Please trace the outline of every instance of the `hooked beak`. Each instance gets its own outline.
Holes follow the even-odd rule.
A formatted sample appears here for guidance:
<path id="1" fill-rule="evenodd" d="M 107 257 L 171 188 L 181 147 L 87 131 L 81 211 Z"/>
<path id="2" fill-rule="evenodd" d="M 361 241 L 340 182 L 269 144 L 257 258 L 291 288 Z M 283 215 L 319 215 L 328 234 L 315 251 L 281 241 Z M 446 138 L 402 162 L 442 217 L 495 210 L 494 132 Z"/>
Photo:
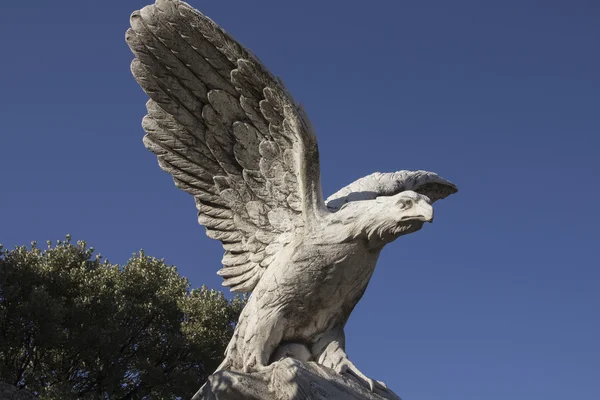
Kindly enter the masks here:
<path id="1" fill-rule="evenodd" d="M 409 214 L 404 215 L 401 219 L 401 221 L 407 221 L 414 220 L 426 222 L 433 222 L 434 214 L 433 207 L 428 203 L 424 201 L 421 201 L 414 205 Z"/>
<path id="2" fill-rule="evenodd" d="M 432 206 L 426 202 L 420 202 L 417 204 L 418 210 L 418 211 L 421 217 L 419 219 L 425 222 L 429 222 L 429 223 L 433 222 L 434 216 L 434 211 Z"/>

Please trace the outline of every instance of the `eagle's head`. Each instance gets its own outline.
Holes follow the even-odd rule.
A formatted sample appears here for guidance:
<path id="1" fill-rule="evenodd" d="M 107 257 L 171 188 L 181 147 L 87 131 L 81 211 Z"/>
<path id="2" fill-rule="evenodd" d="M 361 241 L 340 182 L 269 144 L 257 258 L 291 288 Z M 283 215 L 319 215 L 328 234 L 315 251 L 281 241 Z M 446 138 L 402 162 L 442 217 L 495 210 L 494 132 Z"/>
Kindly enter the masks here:
<path id="1" fill-rule="evenodd" d="M 366 235 L 367 239 L 376 243 L 385 244 L 390 242 L 402 235 L 417 231 L 422 228 L 424 222 L 433 222 L 434 212 L 428 197 L 410 190 L 406 190 L 392 196 L 380 196 L 373 200 L 362 202 L 365 207 L 364 212 L 358 219 L 360 220 L 358 226 L 362 234 Z"/>
<path id="2" fill-rule="evenodd" d="M 318 236 L 329 241 L 336 241 L 343 242 L 361 238 L 366 240 L 371 248 L 377 248 L 391 242 L 400 236 L 420 230 L 425 222 L 432 222 L 434 214 L 430 198 L 411 190 L 406 190 L 390 196 L 379 196 L 375 198 L 361 201 L 352 201 L 345 204 L 336 212 L 330 214 L 328 229 L 318 232 Z"/>

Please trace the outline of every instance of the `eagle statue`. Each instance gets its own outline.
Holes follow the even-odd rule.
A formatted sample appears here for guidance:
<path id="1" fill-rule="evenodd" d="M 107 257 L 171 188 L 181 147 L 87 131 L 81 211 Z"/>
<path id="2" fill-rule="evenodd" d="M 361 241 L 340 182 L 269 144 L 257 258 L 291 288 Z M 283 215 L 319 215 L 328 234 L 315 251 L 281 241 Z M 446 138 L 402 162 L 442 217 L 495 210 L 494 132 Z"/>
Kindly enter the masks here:
<path id="1" fill-rule="evenodd" d="M 147 114 L 143 119 L 144 145 L 157 156 L 160 167 L 172 175 L 176 186 L 194 196 L 200 224 L 205 226 L 207 235 L 221 242 L 225 252 L 218 275 L 224 278 L 223 284 L 235 292 L 251 292 L 219 369 L 247 373 L 259 370 L 284 357 L 313 362 L 355 379 L 370 390 L 387 390 L 385 384 L 365 376 L 349 359 L 345 350 L 344 325 L 367 287 L 382 248 L 400 236 L 420 230 L 425 222 L 433 222 L 433 203 L 456 192 L 456 186 L 432 172 L 408 171 L 372 174 L 356 181 L 324 200 L 321 190 L 319 156 L 316 136 L 306 114 L 286 90 L 281 80 L 271 74 L 259 60 L 211 20 L 184 2 L 176 0 L 158 0 L 132 14 L 126 40 L 135 57 L 131 65 L 132 74 L 150 99 L 146 104 Z"/>

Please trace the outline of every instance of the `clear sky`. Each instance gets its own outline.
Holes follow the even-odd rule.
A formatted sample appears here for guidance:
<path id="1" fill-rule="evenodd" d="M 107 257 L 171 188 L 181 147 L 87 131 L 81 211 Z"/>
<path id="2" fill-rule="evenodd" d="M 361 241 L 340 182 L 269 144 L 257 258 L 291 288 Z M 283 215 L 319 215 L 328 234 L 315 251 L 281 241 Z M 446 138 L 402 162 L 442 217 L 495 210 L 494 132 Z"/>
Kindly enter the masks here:
<path id="1" fill-rule="evenodd" d="M 283 79 L 295 98 L 305 106 L 319 137 L 324 194 L 328 195 L 357 178 L 379 170 L 424 169 L 436 172 L 458 184 L 461 192 L 436 204 L 435 223 L 386 247 L 368 289 L 347 325 L 348 355 L 364 373 L 387 383 L 406 400 L 600 399 L 600 246 L 598 198 L 600 111 L 600 2 L 592 0 L 422 1 L 190 1 L 232 34 Z M 123 39 L 130 13 L 150 0 L 5 1 L 0 8 L 0 213 L 0 242 L 9 247 L 34 240 L 59 239 L 69 232 L 75 240 L 84 239 L 112 262 L 124 263 L 139 248 L 176 266 L 196 286 L 220 287 L 219 268 L 222 250 L 196 222 L 193 198 L 176 188 L 143 145 L 141 124 L 146 96 L 128 72 L 132 56 Z"/>

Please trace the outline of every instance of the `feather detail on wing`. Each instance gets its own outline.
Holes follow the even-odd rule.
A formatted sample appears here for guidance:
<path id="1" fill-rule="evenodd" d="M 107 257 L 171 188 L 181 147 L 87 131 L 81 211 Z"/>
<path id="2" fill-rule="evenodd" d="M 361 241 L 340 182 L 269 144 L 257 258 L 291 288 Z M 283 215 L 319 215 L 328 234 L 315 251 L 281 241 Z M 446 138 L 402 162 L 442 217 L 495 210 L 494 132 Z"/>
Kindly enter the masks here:
<path id="1" fill-rule="evenodd" d="M 337 211 L 345 204 L 349 202 L 373 199 L 379 196 L 391 196 L 406 190 L 411 190 L 429 197 L 431 203 L 444 198 L 459 191 L 455 185 L 432 172 L 424 171 L 409 171 L 403 170 L 391 173 L 383 173 L 377 172 L 359 179 L 330 196 L 326 201 L 327 208 L 333 212 Z"/>
<path id="2" fill-rule="evenodd" d="M 148 113 L 143 120 L 145 146 L 157 155 L 160 167 L 172 175 L 176 186 L 193 195 L 197 206 L 199 223 L 206 227 L 208 236 L 221 241 L 225 250 L 223 266 L 219 273 L 232 291 L 248 292 L 252 290 L 277 251 L 289 241 L 295 232 L 311 221 L 312 211 L 324 208 L 320 186 L 318 153 L 316 139 L 309 122 L 278 79 L 272 76 L 260 62 L 212 21 L 185 3 L 177 0 L 159 0 L 154 4 L 133 13 L 126 40 L 136 57 L 131 66 L 134 77 L 150 98 L 147 104 Z"/>

